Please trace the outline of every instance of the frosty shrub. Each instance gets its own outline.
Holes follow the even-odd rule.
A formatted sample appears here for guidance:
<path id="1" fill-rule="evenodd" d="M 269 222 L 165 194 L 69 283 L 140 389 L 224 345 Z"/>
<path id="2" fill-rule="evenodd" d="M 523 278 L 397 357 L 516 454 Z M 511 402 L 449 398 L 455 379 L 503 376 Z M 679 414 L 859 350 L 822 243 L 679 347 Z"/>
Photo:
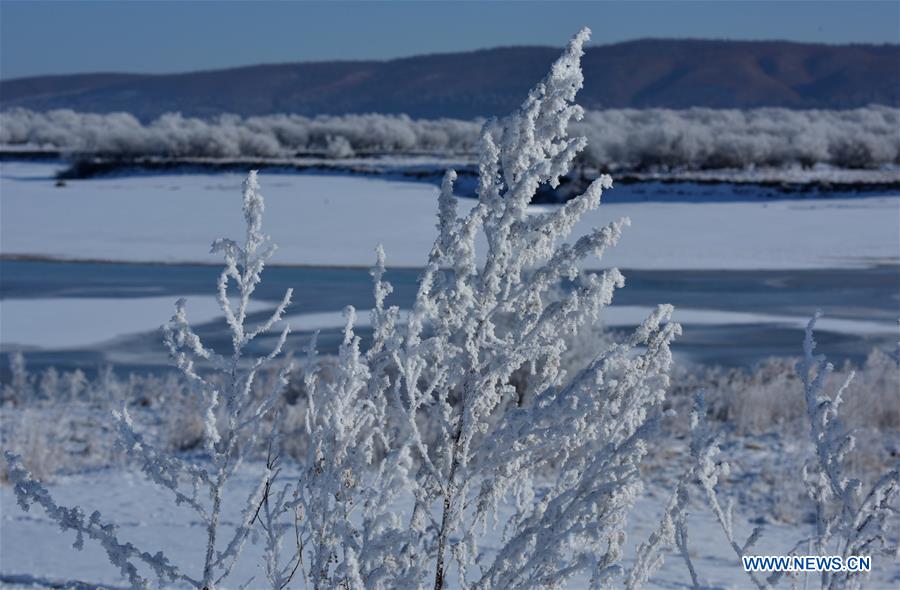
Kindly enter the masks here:
<path id="1" fill-rule="evenodd" d="M 261 231 L 263 203 L 254 171 L 244 183 L 243 210 L 247 228 L 244 244 L 225 239 L 215 241 L 212 250 L 223 254 L 226 263 L 218 282 L 218 300 L 232 333 L 232 351 L 224 356 L 206 347 L 188 323 L 186 300 L 178 300 L 174 317 L 164 327 L 165 342 L 174 363 L 201 399 L 206 460 L 190 462 L 156 447 L 138 431 L 126 406 L 114 413 L 119 445 L 150 480 L 172 493 L 174 503 L 190 508 L 206 527 L 206 551 L 202 563 L 192 564 L 194 571 L 180 569 L 164 552 L 150 553 L 118 538 L 116 525 L 105 521 L 99 511 L 87 516 L 80 507 L 70 508 L 58 505 L 47 490 L 28 472 L 17 455 L 7 451 L 8 477 L 23 510 L 38 504 L 63 531 L 72 530 L 76 533 L 75 547 L 81 550 L 86 536 L 102 545 L 110 561 L 135 588 L 150 587 L 146 572 L 152 572 L 161 586 L 175 584 L 210 590 L 227 578 L 241 553 L 268 486 L 272 473 L 266 469 L 247 501 L 239 522 L 233 527 L 224 527 L 220 521 L 223 497 L 229 478 L 242 463 L 246 450 L 254 447 L 264 417 L 269 413 L 285 384 L 289 366 L 284 368 L 266 397 L 251 395 L 257 373 L 279 355 L 289 329 L 285 326 L 268 356 L 245 359 L 243 353 L 247 343 L 274 329 L 290 300 L 290 290 L 268 320 L 259 326 L 245 326 L 246 311 L 264 266 L 273 249 Z M 210 362 L 222 379 L 212 380 L 197 372 L 196 361 Z"/>
<path id="2" fill-rule="evenodd" d="M 804 388 L 801 374 L 796 370 L 797 358 L 770 358 L 751 368 L 696 367 L 676 369 L 666 405 L 681 414 L 690 411 L 690 399 L 696 391 L 703 390 L 708 404 L 711 421 L 727 428 L 733 436 L 729 443 L 749 452 L 729 453 L 729 460 L 736 471 L 743 474 L 746 483 L 734 490 L 741 505 L 763 499 L 768 500 L 764 517 L 796 524 L 808 510 L 808 497 L 796 474 L 804 464 L 808 440 L 808 416 L 805 398 L 796 394 Z M 900 358 L 875 347 L 860 366 L 847 363 L 833 369 L 828 375 L 824 387 L 837 388 L 853 374 L 844 396 L 852 402 L 841 407 L 841 420 L 857 441 L 845 458 L 846 475 L 865 481 L 875 478 L 895 465 L 900 451 L 900 406 L 897 402 L 900 383 Z M 666 422 L 666 434 L 677 439 L 686 435 L 682 420 Z M 650 449 L 656 456 L 666 446 Z M 662 457 L 654 456 L 654 461 L 661 462 Z"/>
<path id="3" fill-rule="evenodd" d="M 5 411 L 3 417 L 3 449 L 13 449 L 25 459 L 32 474 L 40 480 L 47 480 L 64 465 L 54 433 L 61 426 L 66 426 L 60 411 L 49 417 L 54 419 L 52 432 L 41 424 L 49 416 L 31 409 L 27 409 L 15 414 L 13 419 Z M 0 467 L 0 481 L 8 481 L 10 477 L 5 465 Z"/>
<path id="4" fill-rule="evenodd" d="M 825 394 L 826 383 L 834 368 L 822 355 L 816 355 L 813 331 L 820 314 L 818 312 L 808 323 L 803 344 L 804 357 L 796 366 L 801 380 L 807 422 L 813 449 L 813 458 L 802 470 L 803 481 L 814 508 L 814 531 L 809 537 L 799 540 L 789 553 L 796 554 L 828 556 L 840 555 L 846 564 L 847 556 L 878 555 L 890 559 L 897 555 L 897 540 L 889 538 L 888 525 L 897 518 L 896 500 L 900 491 L 900 473 L 896 466 L 878 475 L 869 486 L 848 475 L 848 456 L 855 444 L 855 438 L 844 426 L 839 416 L 839 411 L 854 375 L 850 372 L 832 398 Z M 737 556 L 748 555 L 761 536 L 762 529 L 758 526 L 744 542 L 736 539 L 733 524 L 733 506 L 721 504 L 718 489 L 730 469 L 727 463 L 718 459 L 720 436 L 712 432 L 703 418 L 699 431 L 706 444 L 692 447 L 696 475 L 711 510 Z M 866 576 L 857 572 L 821 572 L 820 587 L 831 590 L 863 588 Z M 766 578 L 758 573 L 747 573 L 757 588 L 770 588 L 782 579 L 784 572 L 776 572 Z M 696 573 L 688 562 L 693 580 L 697 583 Z M 777 553 L 769 550 L 767 556 Z M 678 513 L 670 508 L 667 512 Z"/>
<path id="5" fill-rule="evenodd" d="M 2 404 L 18 406 L 24 405 L 32 398 L 34 391 L 34 385 L 32 376 L 28 372 L 25 361 L 24 356 L 21 352 L 13 352 L 9 356 L 10 382 L 2 387 Z"/>
<path id="6" fill-rule="evenodd" d="M 796 359 L 786 358 L 771 358 L 750 369 L 735 369 L 709 368 L 691 375 L 678 374 L 679 387 L 694 390 L 701 388 L 708 392 L 707 398 L 717 420 L 732 423 L 740 435 L 774 432 L 793 434 L 807 419 L 806 402 L 794 394 L 802 385 L 802 379 L 795 369 Z M 900 388 L 900 366 L 898 360 L 877 347 L 870 352 L 864 363 L 855 367 L 849 364 L 833 370 L 829 377 L 832 382 L 843 382 L 852 371 L 855 375 L 848 388 L 848 394 L 856 401 L 843 410 L 844 421 L 851 429 L 868 428 L 884 431 L 900 429 L 900 409 L 896 402 L 896 393 Z"/>
<path id="7" fill-rule="evenodd" d="M 289 568 L 298 567 L 309 586 L 317 588 L 405 588 L 422 587 L 519 588 L 564 586 L 576 576 L 595 587 L 620 577 L 626 519 L 642 486 L 638 468 L 660 412 L 672 359 L 668 344 L 681 328 L 670 322 L 671 307 L 661 306 L 624 342 L 611 345 L 571 375 L 560 364 L 567 336 L 591 325 L 624 281 L 617 269 L 598 274 L 582 271 L 578 262 L 616 243 L 627 219 L 600 228 L 570 245 L 562 243 L 583 213 L 598 206 L 602 190 L 612 186 L 606 175 L 558 211 L 532 215 L 527 204 L 542 184 L 555 185 L 585 144 L 585 138 L 567 136 L 568 123 L 583 113 L 573 100 L 582 83 L 580 59 L 589 31 L 581 31 L 515 115 L 486 124 L 480 143 L 478 202 L 461 216 L 453 192 L 454 172 L 446 174 L 439 199 L 438 236 L 429 255 L 413 308 L 402 325 L 397 308 L 385 305 L 392 288 L 384 279 L 384 253 L 379 249 L 374 274 L 373 344 L 364 353 L 353 330 L 354 309 L 348 309 L 344 339 L 332 379 L 320 381 L 314 371 L 306 377 L 308 455 L 294 492 L 273 503 L 273 514 L 293 515 L 300 555 L 271 568 L 275 587 Z M 550 295 L 563 277 L 577 285 L 561 299 Z M 497 544 L 484 545 L 484 535 L 504 523 Z M 520 390 L 510 381 L 524 368 L 532 378 L 518 381 Z M 501 514 L 501 506 L 511 500 L 513 513 Z"/>
<path id="8" fill-rule="evenodd" d="M 825 395 L 825 381 L 834 368 L 822 355 L 816 355 L 813 332 L 819 313 L 808 324 L 803 345 L 804 357 L 798 367 L 803 383 L 811 436 L 815 449 L 815 460 L 804 472 L 804 479 L 816 509 L 816 532 L 810 541 L 818 554 L 841 555 L 845 560 L 848 555 L 866 555 L 878 553 L 889 556 L 897 552 L 885 537 L 886 525 L 889 518 L 896 518 L 896 508 L 893 504 L 900 490 L 900 473 L 896 467 L 880 476 L 871 486 L 865 487 L 861 481 L 845 476 L 846 458 L 856 442 L 853 435 L 845 430 L 839 417 L 839 409 L 846 391 L 853 378 L 852 372 L 832 399 Z M 825 573 L 821 576 L 822 588 L 860 588 L 864 581 L 858 573 L 847 572 Z"/>
<path id="9" fill-rule="evenodd" d="M 60 371 L 51 366 L 35 373 L 27 369 L 24 355 L 12 353 L 9 362 L 16 370 L 5 387 L 6 392 L 19 391 L 21 395 L 10 396 L 0 408 L 0 447 L 20 455 L 33 474 L 43 482 L 51 481 L 58 472 L 72 473 L 120 463 L 122 458 L 115 448 L 117 433 L 109 418 L 111 408 L 128 402 L 130 415 L 141 427 L 141 434 L 152 439 L 158 449 L 167 452 L 184 452 L 201 450 L 204 444 L 205 430 L 205 402 L 181 372 L 117 374 L 112 367 L 105 367 L 88 379 L 81 370 Z M 255 399 L 268 396 L 290 360 L 287 355 L 258 370 L 249 395 Z M 275 411 L 264 417 L 263 429 L 268 429 L 276 413 L 289 425 L 298 421 L 305 410 L 299 399 L 291 399 L 287 389 L 276 403 Z M 219 388 L 227 387 L 228 375 L 214 372 L 204 375 L 205 379 Z M 247 448 L 253 460 L 265 455 L 265 449 Z M 0 481 L 6 478 L 5 463 L 0 463 Z M 216 408 L 217 419 L 224 419 L 225 408 Z M 285 445 L 287 454 L 292 454 L 291 446 Z"/>
<path id="10" fill-rule="evenodd" d="M 31 471 L 41 480 L 47 480 L 62 469 L 73 470 L 109 465 L 114 459 L 112 429 L 108 417 L 110 400 L 121 399 L 120 382 L 107 370 L 102 371 L 96 380 L 90 381 L 81 370 L 59 372 L 51 367 L 38 374 L 28 371 L 24 355 L 17 352 L 9 355 L 11 380 L 3 389 L 4 393 L 0 414 L 0 446 L 23 456 Z M 0 465 L 0 479 L 6 480 L 8 476 L 5 465 Z"/>

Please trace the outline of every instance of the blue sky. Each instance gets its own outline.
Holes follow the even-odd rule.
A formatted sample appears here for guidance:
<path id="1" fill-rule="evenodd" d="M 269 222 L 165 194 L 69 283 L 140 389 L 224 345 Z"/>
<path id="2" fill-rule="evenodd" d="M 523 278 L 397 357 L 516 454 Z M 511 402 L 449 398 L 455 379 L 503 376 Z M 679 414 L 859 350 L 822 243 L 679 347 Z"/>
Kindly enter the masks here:
<path id="1" fill-rule="evenodd" d="M 759 39 L 784 39 L 808 42 L 847 43 L 857 42 L 900 43 L 900 3 L 896 0 L 864 1 L 731 1 L 525 2 L 157 2 L 127 1 L 113 2 L 0 0 L 0 77 L 6 79 L 33 75 L 103 71 L 140 72 L 177 72 L 263 63 L 337 59 L 383 59 L 426 53 L 456 51 L 506 45 L 560 45 L 583 24 L 593 28 L 595 45 L 645 37 Z"/>

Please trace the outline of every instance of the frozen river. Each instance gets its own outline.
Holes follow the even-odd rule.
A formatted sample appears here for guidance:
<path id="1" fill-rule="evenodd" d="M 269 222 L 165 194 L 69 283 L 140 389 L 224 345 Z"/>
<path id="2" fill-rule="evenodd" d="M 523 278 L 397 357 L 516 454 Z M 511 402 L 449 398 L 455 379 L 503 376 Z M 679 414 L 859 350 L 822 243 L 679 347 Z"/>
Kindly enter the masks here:
<path id="1" fill-rule="evenodd" d="M 571 238 L 626 215 L 633 220 L 620 242 L 602 260 L 587 261 L 589 268 L 620 267 L 627 282 L 602 319 L 613 331 L 633 326 L 657 303 L 673 303 L 686 330 L 674 350 L 681 361 L 746 366 L 768 356 L 797 355 L 805 321 L 819 307 L 827 314 L 819 326 L 820 349 L 836 361 L 862 359 L 873 346 L 895 347 L 900 306 L 900 198 L 898 194 L 757 197 L 748 189 L 718 185 L 713 189 L 698 186 L 639 200 L 640 186 L 622 186 L 606 192 L 609 201 L 584 217 Z M 157 328 L 171 316 L 174 299 L 187 296 L 189 314 L 212 343 L 228 344 L 214 298 L 218 259 L 207 252 L 216 237 L 241 235 L 240 174 L 201 173 L 117 176 L 70 181 L 57 187 L 54 176 L 63 163 L 3 161 L 0 166 L 0 353 L 22 350 L 30 366 L 79 367 L 90 372 L 107 363 L 127 369 L 157 370 L 167 364 Z M 280 247 L 258 293 L 261 299 L 253 310 L 261 318 L 289 286 L 296 290 L 289 318 L 295 330 L 289 345 L 299 351 L 314 330 L 322 330 L 321 349 L 328 353 L 336 347 L 343 306 L 351 304 L 363 311 L 372 306 L 371 280 L 366 269 L 374 259 L 374 245 L 384 243 L 394 294 L 391 303 L 408 310 L 413 298 L 416 280 L 434 237 L 437 188 L 430 184 L 365 177 L 264 173 L 259 177 L 266 200 L 265 229 Z M 366 313 L 360 313 L 360 331 L 365 334 Z M 475 201 L 460 199 L 461 210 Z"/>
<path id="2" fill-rule="evenodd" d="M 793 271 L 679 271 L 625 270 L 626 286 L 618 292 L 602 319 L 611 330 L 623 329 L 637 324 L 646 312 L 658 302 L 676 305 L 676 319 L 686 327 L 674 350 L 682 360 L 735 366 L 748 365 L 769 356 L 797 355 L 803 324 L 818 306 L 827 314 L 819 324 L 818 339 L 832 361 L 861 360 L 873 346 L 891 346 L 897 342 L 898 286 L 900 271 L 895 265 L 861 269 L 813 269 Z M 187 296 L 189 314 L 200 327 L 199 332 L 216 346 L 225 347 L 229 341 L 213 297 L 218 270 L 216 266 L 188 265 L 83 263 L 0 260 L 0 351 L 23 350 L 30 366 L 79 367 L 89 372 L 106 363 L 122 368 L 156 370 L 167 365 L 158 327 L 171 316 L 174 300 Z M 321 330 L 320 349 L 332 353 L 338 344 L 342 307 L 352 305 L 363 312 L 372 305 L 371 278 L 366 268 L 272 267 L 265 271 L 254 313 L 261 317 L 277 303 L 286 288 L 293 287 L 295 295 L 288 317 L 295 329 L 288 346 L 300 351 L 314 330 Z M 418 269 L 396 269 L 387 274 L 395 289 L 390 302 L 408 310 L 414 298 Z M 361 312 L 361 333 L 366 334 L 366 314 Z"/>

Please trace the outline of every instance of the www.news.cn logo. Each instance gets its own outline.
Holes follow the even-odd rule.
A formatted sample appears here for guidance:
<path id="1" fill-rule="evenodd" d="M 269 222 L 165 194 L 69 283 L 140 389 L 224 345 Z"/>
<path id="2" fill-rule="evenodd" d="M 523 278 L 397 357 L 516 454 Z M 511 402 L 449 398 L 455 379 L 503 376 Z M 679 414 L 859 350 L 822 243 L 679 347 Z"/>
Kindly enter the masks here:
<path id="1" fill-rule="evenodd" d="M 750 572 L 869 572 L 871 568 L 871 556 L 849 556 L 845 558 L 841 556 L 821 556 L 815 555 L 783 556 L 742 556 L 744 570 Z"/>

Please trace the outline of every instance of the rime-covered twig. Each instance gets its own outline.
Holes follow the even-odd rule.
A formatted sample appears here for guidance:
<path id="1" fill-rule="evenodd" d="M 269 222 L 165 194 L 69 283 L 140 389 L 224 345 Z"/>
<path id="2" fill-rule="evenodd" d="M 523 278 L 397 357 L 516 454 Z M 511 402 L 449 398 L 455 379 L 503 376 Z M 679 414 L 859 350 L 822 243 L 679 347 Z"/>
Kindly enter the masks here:
<path id="1" fill-rule="evenodd" d="M 815 451 L 815 462 L 804 468 L 804 477 L 809 495 L 815 503 L 816 515 L 816 530 L 813 540 L 819 554 L 839 554 L 845 559 L 852 555 L 868 555 L 880 551 L 890 554 L 889 542 L 884 535 L 886 523 L 889 517 L 896 514 L 894 503 L 900 487 L 900 474 L 896 468 L 881 475 L 867 491 L 861 481 L 844 476 L 847 455 L 853 450 L 855 438 L 844 429 L 839 417 L 839 410 L 845 392 L 853 376 L 852 372 L 832 399 L 824 394 L 827 379 L 834 369 L 823 355 L 815 355 L 814 327 L 821 313 L 817 312 L 808 324 L 803 344 L 804 357 L 797 366 L 803 383 L 811 436 Z M 858 572 L 823 572 L 821 578 L 823 588 L 859 588 L 862 582 Z"/>
<path id="2" fill-rule="evenodd" d="M 674 492 L 665 507 L 659 524 L 646 541 L 637 548 L 635 565 L 627 573 L 625 586 L 629 590 L 642 587 L 663 564 L 665 559 L 664 552 L 676 545 L 689 572 L 694 589 L 701 587 L 700 579 L 688 552 L 688 534 L 687 519 L 690 500 L 690 490 L 697 479 L 699 471 L 712 445 L 716 444 L 715 437 L 711 435 L 706 422 L 706 405 L 702 392 L 698 392 L 695 397 L 694 406 L 691 413 L 691 422 L 690 463 L 679 478 Z"/>
<path id="3" fill-rule="evenodd" d="M 733 522 L 733 506 L 729 503 L 725 508 L 721 504 L 716 487 L 722 478 L 728 475 L 730 468 L 728 464 L 717 459 L 720 452 L 720 441 L 718 435 L 711 432 L 706 424 L 704 416 L 700 418 L 700 435 L 705 442 L 697 448 L 697 452 L 694 458 L 697 463 L 697 477 L 708 504 L 716 520 L 720 526 L 730 546 L 739 560 L 746 555 L 759 539 L 762 532 L 762 527 L 755 527 L 750 535 L 743 543 L 739 543 L 735 537 Z M 753 584 L 761 589 L 769 588 L 771 584 L 754 572 L 746 572 Z M 692 444 L 692 455 L 694 449 Z"/>

